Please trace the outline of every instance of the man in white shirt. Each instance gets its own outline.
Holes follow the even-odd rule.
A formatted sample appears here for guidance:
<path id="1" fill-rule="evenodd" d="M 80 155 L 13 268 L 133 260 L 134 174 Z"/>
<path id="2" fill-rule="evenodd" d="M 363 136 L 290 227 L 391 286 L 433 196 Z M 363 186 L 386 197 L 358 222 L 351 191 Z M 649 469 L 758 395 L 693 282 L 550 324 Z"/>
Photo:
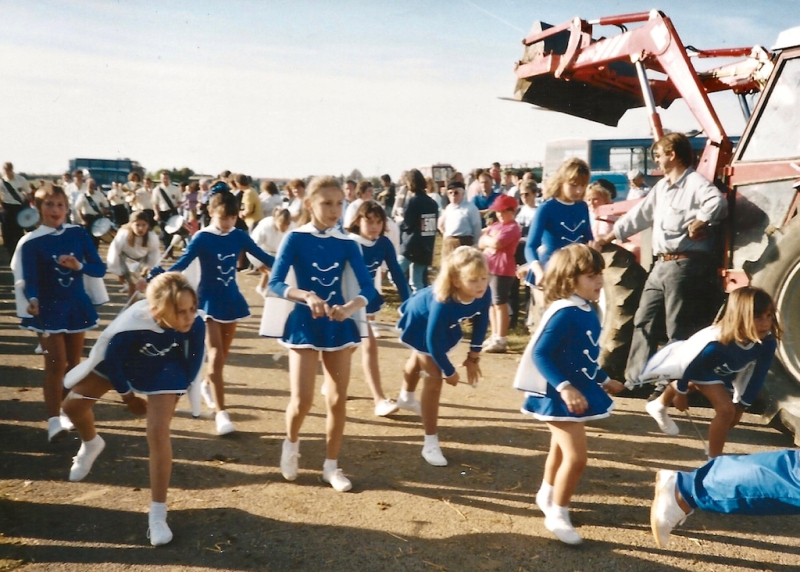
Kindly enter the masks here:
<path id="1" fill-rule="evenodd" d="M 2 224 L 2 234 L 4 245 L 10 257 L 14 253 L 17 244 L 24 234 L 24 230 L 18 225 L 17 216 L 25 207 L 29 206 L 30 198 L 30 186 L 26 179 L 14 173 L 13 165 L 10 161 L 3 164 L 2 184 L 0 184 L 0 197 L 2 201 L 4 216 Z"/>
<path id="2" fill-rule="evenodd" d="M 81 194 L 86 192 L 87 187 L 83 171 L 80 169 L 76 169 L 73 173 L 73 180 L 64 189 L 69 202 L 70 214 L 70 218 L 73 224 L 81 224 L 75 209 L 76 201 Z"/>
<path id="3" fill-rule="evenodd" d="M 443 259 L 459 246 L 464 245 L 477 245 L 481 234 L 481 217 L 477 208 L 472 202 L 465 200 L 465 186 L 463 182 L 451 180 L 448 184 L 447 193 L 449 201 L 438 221 L 438 229 L 443 236 L 441 258 Z"/>
<path id="4" fill-rule="evenodd" d="M 86 182 L 86 189 L 84 193 L 79 194 L 75 201 L 74 210 L 76 214 L 75 224 L 82 225 L 91 234 L 92 230 L 92 226 L 96 220 L 108 214 L 109 206 L 109 202 L 103 194 L 98 188 L 95 180 L 90 178 Z M 91 236 L 97 247 L 99 244 L 99 237 Z"/>
<path id="5" fill-rule="evenodd" d="M 358 183 L 356 190 L 356 199 L 348 205 L 347 209 L 343 217 L 343 227 L 346 231 L 352 223 L 358 210 L 362 203 L 369 200 L 373 200 L 374 194 L 374 189 L 372 183 L 369 181 L 363 180 Z"/>
<path id="6" fill-rule="evenodd" d="M 179 187 L 171 182 L 170 174 L 163 170 L 160 175 L 160 183 L 152 192 L 152 200 L 155 213 L 155 219 L 158 223 L 162 231 L 161 236 L 165 250 L 170 243 L 171 237 L 165 230 L 166 224 L 170 217 L 178 214 L 178 205 L 180 205 L 183 199 L 182 194 Z"/>
<path id="7" fill-rule="evenodd" d="M 626 381 L 637 382 L 648 359 L 655 353 L 661 334 L 656 324 L 665 324 L 668 341 L 684 340 L 711 323 L 721 300 L 720 285 L 716 275 L 716 266 L 712 251 L 714 244 L 712 230 L 727 214 L 727 203 L 723 194 L 712 184 L 692 168 L 694 154 L 688 139 L 681 133 L 669 133 L 654 144 L 653 155 L 664 176 L 646 197 L 615 223 L 613 231 L 597 240 L 595 244 L 599 249 L 616 238 L 621 241 L 647 228 L 652 228 L 652 251 L 656 260 L 647 279 L 634 320 L 634 331 L 625 374 Z"/>

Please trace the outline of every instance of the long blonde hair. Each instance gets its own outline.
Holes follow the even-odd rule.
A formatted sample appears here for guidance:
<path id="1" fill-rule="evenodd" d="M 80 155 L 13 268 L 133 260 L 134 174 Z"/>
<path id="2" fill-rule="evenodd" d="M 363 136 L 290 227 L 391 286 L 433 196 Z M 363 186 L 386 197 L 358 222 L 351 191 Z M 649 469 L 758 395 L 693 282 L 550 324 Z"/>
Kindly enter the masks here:
<path id="1" fill-rule="evenodd" d="M 453 297 L 457 290 L 455 283 L 456 279 L 463 277 L 480 277 L 488 275 L 488 267 L 483 253 L 478 249 L 467 246 L 460 246 L 444 259 L 440 271 L 433 284 L 434 297 L 440 302 L 444 302 Z"/>
<path id="2" fill-rule="evenodd" d="M 577 280 L 580 275 L 601 273 L 605 266 L 602 256 L 598 251 L 584 244 L 572 244 L 555 251 L 548 263 L 542 285 L 545 295 L 545 303 L 549 304 L 557 300 L 569 298 L 575 293 Z"/>
<path id="3" fill-rule="evenodd" d="M 562 194 L 563 184 L 570 183 L 580 185 L 584 187 L 588 185 L 591 173 L 588 164 L 575 156 L 563 162 L 554 174 L 547 179 L 544 186 L 543 196 L 545 199 L 554 198 L 560 198 Z"/>
<path id="4" fill-rule="evenodd" d="M 310 203 L 317 198 L 322 189 L 329 188 L 335 188 L 344 194 L 337 178 L 332 176 L 318 176 L 311 179 L 305 191 L 302 208 L 302 213 L 299 220 L 299 225 L 303 225 L 311 221 L 311 210 L 305 205 Z"/>
<path id="5" fill-rule="evenodd" d="M 782 338 L 783 329 L 778 319 L 774 302 L 770 295 L 760 288 L 746 286 L 735 290 L 730 293 L 722 316 L 717 323 L 720 329 L 720 343 L 729 344 L 735 341 L 741 344 L 746 344 L 760 341 L 755 324 L 755 319 L 770 311 L 773 315 L 772 335 L 778 340 Z"/>
<path id="6" fill-rule="evenodd" d="M 190 292 L 197 305 L 197 294 L 190 284 L 187 278 L 180 272 L 166 272 L 157 276 L 151 280 L 147 287 L 146 294 L 146 298 L 151 309 L 158 315 L 162 315 L 165 308 L 171 307 L 177 311 L 179 298 L 180 294 L 185 291 Z"/>

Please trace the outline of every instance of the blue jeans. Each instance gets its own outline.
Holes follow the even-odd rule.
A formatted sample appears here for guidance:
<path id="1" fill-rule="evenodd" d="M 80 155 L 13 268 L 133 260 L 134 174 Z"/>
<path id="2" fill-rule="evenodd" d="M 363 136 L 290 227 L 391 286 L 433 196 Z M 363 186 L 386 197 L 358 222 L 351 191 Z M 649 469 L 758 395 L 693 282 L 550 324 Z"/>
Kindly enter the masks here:
<path id="1" fill-rule="evenodd" d="M 409 284 L 410 290 L 414 293 L 428 285 L 427 276 L 428 266 L 417 263 L 413 263 L 401 255 L 398 255 L 397 261 L 404 274 L 408 275 L 410 268 Z"/>
<path id="2" fill-rule="evenodd" d="M 800 514 L 800 451 L 792 449 L 779 451 L 737 456 L 719 456 L 693 472 L 678 472 L 677 488 L 690 507 L 712 512 L 753 515 L 785 515 Z"/>

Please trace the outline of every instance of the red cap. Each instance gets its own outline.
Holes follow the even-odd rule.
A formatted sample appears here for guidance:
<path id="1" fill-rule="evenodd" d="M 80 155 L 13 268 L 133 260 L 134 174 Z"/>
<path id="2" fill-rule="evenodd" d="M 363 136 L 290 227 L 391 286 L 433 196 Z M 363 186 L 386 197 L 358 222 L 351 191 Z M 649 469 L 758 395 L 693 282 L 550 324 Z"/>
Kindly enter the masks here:
<path id="1" fill-rule="evenodd" d="M 518 203 L 512 196 L 506 195 L 501 195 L 497 197 L 489 208 L 491 210 L 497 212 L 508 210 L 512 210 L 516 211 L 518 207 Z"/>

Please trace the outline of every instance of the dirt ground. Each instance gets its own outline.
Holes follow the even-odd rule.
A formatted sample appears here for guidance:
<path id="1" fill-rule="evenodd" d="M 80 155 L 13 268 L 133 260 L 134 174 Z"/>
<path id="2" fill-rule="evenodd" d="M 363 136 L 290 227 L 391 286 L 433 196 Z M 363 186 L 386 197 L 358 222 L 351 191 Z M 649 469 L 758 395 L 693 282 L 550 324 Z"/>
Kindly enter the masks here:
<path id="1" fill-rule="evenodd" d="M 546 427 L 519 414 L 522 395 L 510 387 L 519 355 L 489 355 L 482 362 L 484 377 L 479 386 L 444 387 L 439 435 L 450 466 L 439 468 L 427 465 L 420 455 L 423 435 L 419 418 L 406 413 L 376 419 L 360 367 L 360 350 L 354 357 L 346 435 L 339 464 L 355 484 L 351 493 L 339 494 L 320 480 L 324 451 L 324 405 L 320 397 L 303 427 L 300 476 L 294 483 L 284 482 L 278 467 L 288 392 L 287 359 L 272 360 L 279 344 L 257 337 L 262 305 L 254 292 L 255 277 L 238 278 L 254 316 L 241 325 L 226 372 L 229 412 L 239 431 L 228 438 L 217 437 L 211 417 L 193 420 L 183 399 L 172 426 L 175 461 L 169 498 L 169 523 L 175 535 L 172 544 L 152 549 L 145 535 L 149 500 L 147 450 L 143 420 L 132 416 L 120 402 L 95 405 L 98 427 L 108 445 L 83 483 L 68 483 L 68 469 L 79 445 L 76 435 L 56 445 L 47 444 L 41 388 L 42 358 L 33 354 L 35 337 L 16 328 L 7 259 L 0 263 L 0 570 L 237 570 L 574 571 L 797 571 L 800 567 L 800 542 L 796 517 L 754 518 L 697 513 L 676 531 L 668 549 L 656 549 L 649 529 L 649 511 L 656 469 L 689 469 L 703 464 L 703 448 L 688 420 L 679 415 L 680 437 L 664 437 L 644 411 L 643 399 L 619 397 L 612 418 L 588 426 L 590 461 L 572 504 L 573 521 L 587 541 L 575 549 L 558 543 L 545 528 L 533 498 L 541 478 L 549 437 Z M 762 425 L 757 416 L 747 415 L 731 433 L 726 453 L 749 453 L 792 446 L 790 438 Z M 388 395 L 397 395 L 407 352 L 390 333 L 379 340 L 383 382 Z M 103 327 L 119 312 L 122 298 L 115 283 L 107 281 L 113 302 L 100 309 Z M 691 411 L 704 433 L 711 410 L 695 407 Z M 98 334 L 87 335 L 87 351 Z"/>

